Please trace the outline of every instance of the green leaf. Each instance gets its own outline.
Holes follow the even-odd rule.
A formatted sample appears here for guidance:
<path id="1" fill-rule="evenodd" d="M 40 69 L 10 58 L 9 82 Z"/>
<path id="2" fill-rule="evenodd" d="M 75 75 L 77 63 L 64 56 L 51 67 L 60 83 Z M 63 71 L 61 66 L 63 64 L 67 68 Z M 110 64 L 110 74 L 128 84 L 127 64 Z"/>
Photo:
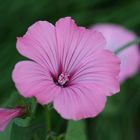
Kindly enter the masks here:
<path id="1" fill-rule="evenodd" d="M 39 107 L 38 106 L 36 113 L 30 117 L 26 117 L 25 119 L 21 119 L 21 118 L 15 120 L 15 123 L 14 121 L 11 133 L 11 137 L 10 140 L 30 140 L 34 137 L 39 140 L 44 140 L 46 135 L 46 127 L 44 123 L 45 119 L 45 116 L 43 112 L 42 112 L 43 110 Z"/>
<path id="2" fill-rule="evenodd" d="M 68 122 L 68 126 L 66 136 L 66 140 L 87 140 L 86 134 L 86 130 L 85 121 L 83 120 L 79 120 L 81 121 L 70 121 Z"/>
<path id="3" fill-rule="evenodd" d="M 13 126 L 11 134 L 11 140 L 30 140 L 34 135 L 40 131 L 41 131 L 44 126 L 42 123 L 36 122 L 29 122 L 30 117 L 29 119 L 28 117 L 28 119 L 23 121 L 24 122 L 19 122 L 24 124 L 23 125 L 23 126 L 18 123 L 14 123 Z M 41 138 L 39 139 L 41 140 Z"/>

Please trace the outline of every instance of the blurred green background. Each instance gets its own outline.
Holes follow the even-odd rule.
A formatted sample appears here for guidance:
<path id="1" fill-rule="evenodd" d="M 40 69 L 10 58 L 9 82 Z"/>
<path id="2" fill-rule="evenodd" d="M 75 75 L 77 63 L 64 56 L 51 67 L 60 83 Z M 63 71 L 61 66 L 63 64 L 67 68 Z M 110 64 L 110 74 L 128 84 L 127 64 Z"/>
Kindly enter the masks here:
<path id="1" fill-rule="evenodd" d="M 75 19 L 76 23 L 79 25 L 89 27 L 94 24 L 108 22 L 119 24 L 127 28 L 133 30 L 140 37 L 140 0 L 75 0 L 0 0 L 0 105 L 1 107 L 9 105 L 15 93 L 15 89 L 11 77 L 11 73 L 15 63 L 24 58 L 18 54 L 15 47 L 16 41 L 16 36 L 22 36 L 30 25 L 39 20 L 47 20 L 53 23 L 61 17 L 70 16 Z M 89 140 L 140 140 L 140 72 L 134 77 L 128 80 L 125 83 L 121 85 L 121 92 L 113 97 L 109 97 L 107 104 L 103 113 L 96 118 L 86 120 L 86 124 L 87 128 L 86 133 Z M 5 133 L 0 133 L 0 140 L 9 140 L 9 133 L 8 129 Z M 52 119 L 57 120 L 58 115 Z M 58 127 L 61 128 L 61 123 L 59 123 Z M 60 132 L 65 130 L 64 127 Z M 82 140 L 77 138 L 76 140 Z"/>

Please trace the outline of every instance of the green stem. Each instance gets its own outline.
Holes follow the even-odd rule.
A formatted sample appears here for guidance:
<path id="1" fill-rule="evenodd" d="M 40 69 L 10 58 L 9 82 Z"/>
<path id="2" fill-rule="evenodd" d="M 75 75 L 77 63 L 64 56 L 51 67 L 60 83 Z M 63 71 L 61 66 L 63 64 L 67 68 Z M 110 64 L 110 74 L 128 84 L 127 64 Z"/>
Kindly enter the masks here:
<path id="1" fill-rule="evenodd" d="M 50 132 L 51 132 L 51 116 L 50 111 L 47 105 L 44 107 L 46 120 L 47 131 Z"/>
<path id="2" fill-rule="evenodd" d="M 115 54 L 117 54 L 129 47 L 133 46 L 132 45 L 140 43 L 140 38 L 138 38 L 128 43 L 122 47 L 115 51 Z"/>

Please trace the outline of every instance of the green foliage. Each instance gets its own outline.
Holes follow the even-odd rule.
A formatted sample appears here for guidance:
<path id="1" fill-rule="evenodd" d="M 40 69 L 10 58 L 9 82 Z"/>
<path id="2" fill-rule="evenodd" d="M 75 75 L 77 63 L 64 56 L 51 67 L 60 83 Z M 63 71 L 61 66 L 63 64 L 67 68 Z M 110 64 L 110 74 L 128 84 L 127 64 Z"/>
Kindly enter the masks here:
<path id="1" fill-rule="evenodd" d="M 72 16 L 76 21 L 79 25 L 89 27 L 96 23 L 109 22 L 116 23 L 126 27 L 136 32 L 137 35 L 140 35 L 140 0 L 116 0 L 118 1 L 110 0 L 39 0 L 29 0 L 25 1 L 19 0 L 0 0 L 0 69 L 0 107 L 13 107 L 17 105 L 23 105 L 25 102 L 30 104 L 30 101 L 25 100 L 17 93 L 11 78 L 12 69 L 13 69 L 16 62 L 25 58 L 19 55 L 16 49 L 16 37 L 21 36 L 26 32 L 27 28 L 37 20 L 47 20 L 54 23 L 58 18 L 66 16 Z M 139 122 L 140 114 L 140 72 L 135 77 L 128 80 L 122 85 L 120 93 L 112 97 L 109 97 L 107 104 L 103 113 L 99 116 L 97 118 L 91 119 L 86 122 L 87 126 L 87 135 L 89 140 L 138 140 L 140 137 L 140 120 Z M 46 133 L 46 129 L 43 123 L 45 121 L 42 107 L 38 106 L 36 110 L 36 105 L 31 103 L 33 108 L 32 109 L 37 111 L 34 115 L 30 114 L 21 119 L 16 119 L 11 122 L 4 133 L 0 133 L 0 140 L 29 140 L 27 139 L 36 140 L 44 140 Z M 79 122 L 73 122 L 69 121 L 66 137 L 66 140 L 82 140 L 86 139 L 84 128 L 85 130 L 85 125 L 83 121 Z M 59 133 L 65 133 L 66 125 L 66 121 L 63 121 L 59 116 L 54 113 L 53 115 L 52 113 L 53 127 L 59 136 Z M 28 122 L 28 118 L 32 119 Z"/>
<path id="2" fill-rule="evenodd" d="M 39 116 L 35 119 L 31 120 L 31 118 L 26 118 L 25 120 L 21 119 L 22 120 L 16 120 L 16 122 L 14 123 L 12 128 L 10 140 L 31 140 L 31 138 L 36 138 L 36 139 L 38 138 L 40 140 L 44 140 L 46 136 L 45 127 L 44 122 L 40 120 L 42 119 L 41 115 Z"/>
<path id="3" fill-rule="evenodd" d="M 31 138 L 32 138 L 39 140 L 45 140 L 46 134 L 47 134 L 46 131 L 47 133 L 46 127 L 44 121 L 45 123 L 45 115 L 43 111 L 43 108 L 39 106 L 36 106 L 36 104 L 34 104 L 34 101 L 32 101 L 30 113 L 31 111 L 30 117 L 21 118 L 16 119 L 13 123 L 11 130 L 10 140 L 31 140 Z M 29 114 L 27 114 L 28 115 L 29 117 Z"/>

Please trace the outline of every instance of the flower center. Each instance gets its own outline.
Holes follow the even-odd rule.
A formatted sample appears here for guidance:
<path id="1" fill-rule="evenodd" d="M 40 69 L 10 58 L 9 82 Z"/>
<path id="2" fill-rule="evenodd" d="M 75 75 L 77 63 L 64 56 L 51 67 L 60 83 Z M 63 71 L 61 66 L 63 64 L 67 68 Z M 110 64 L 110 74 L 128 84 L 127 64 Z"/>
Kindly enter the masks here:
<path id="1" fill-rule="evenodd" d="M 64 86 L 69 80 L 69 74 L 64 73 L 66 74 L 62 73 L 61 73 L 58 78 L 58 81 L 57 81 L 60 86 Z"/>

